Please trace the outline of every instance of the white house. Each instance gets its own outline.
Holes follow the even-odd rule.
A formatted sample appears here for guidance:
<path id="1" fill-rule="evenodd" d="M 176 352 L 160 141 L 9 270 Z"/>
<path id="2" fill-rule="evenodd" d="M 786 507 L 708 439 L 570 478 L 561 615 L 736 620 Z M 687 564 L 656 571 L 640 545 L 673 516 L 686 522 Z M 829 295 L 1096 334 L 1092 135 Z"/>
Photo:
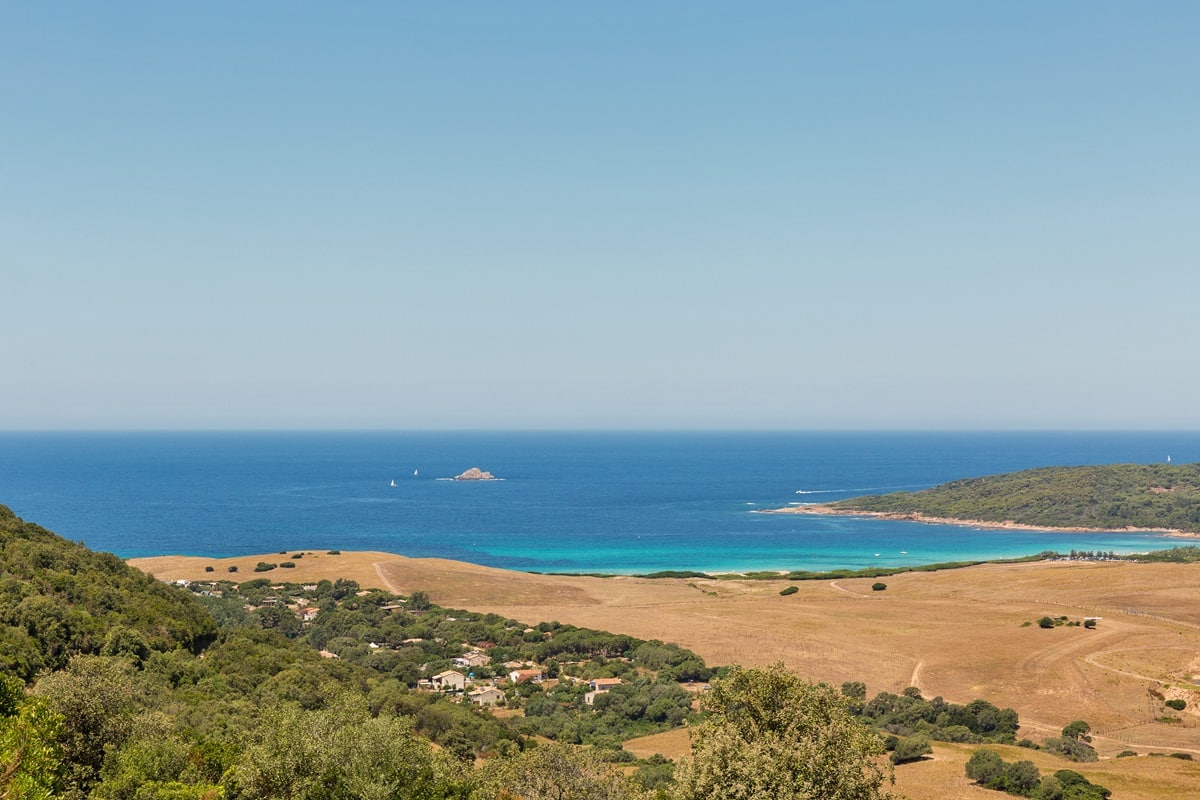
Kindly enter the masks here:
<path id="1" fill-rule="evenodd" d="M 518 684 L 527 682 L 540 683 L 543 679 L 543 674 L 541 670 L 537 669 L 517 669 L 508 673 L 509 680 L 514 684 Z"/>
<path id="2" fill-rule="evenodd" d="M 470 668 L 482 666 L 491 662 L 491 657 L 477 651 L 472 651 L 451 659 L 452 664 L 465 668 Z"/>
<path id="3" fill-rule="evenodd" d="M 462 691 L 465 687 L 466 680 L 464 675 L 458 671 L 449 670 L 434 675 L 431 679 L 434 688 L 443 691 Z"/>
<path id="4" fill-rule="evenodd" d="M 483 706 L 494 706 L 499 704 L 504 701 L 504 693 L 495 687 L 480 687 L 466 694 L 472 704 Z"/>
<path id="5" fill-rule="evenodd" d="M 596 696 L 600 694 L 606 693 L 616 686 L 621 685 L 622 682 L 620 678 L 595 678 L 587 682 L 591 691 L 585 693 L 584 700 L 586 705 L 593 705 Z"/>

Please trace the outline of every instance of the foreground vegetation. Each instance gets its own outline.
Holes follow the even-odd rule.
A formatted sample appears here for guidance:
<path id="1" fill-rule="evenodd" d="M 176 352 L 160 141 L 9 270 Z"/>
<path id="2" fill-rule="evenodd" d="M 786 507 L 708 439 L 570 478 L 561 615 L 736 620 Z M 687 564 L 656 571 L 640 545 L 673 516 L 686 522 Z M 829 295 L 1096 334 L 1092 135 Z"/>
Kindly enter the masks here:
<path id="1" fill-rule="evenodd" d="M 1010 521 L 1021 525 L 1107 529 L 1167 529 L 1200 533 L 1200 464 L 1178 465 L 1115 465 L 1041 468 L 1000 475 L 958 480 L 925 490 L 854 498 L 831 504 L 834 509 L 895 514 L 917 514 L 931 517 L 1001 523 Z"/>

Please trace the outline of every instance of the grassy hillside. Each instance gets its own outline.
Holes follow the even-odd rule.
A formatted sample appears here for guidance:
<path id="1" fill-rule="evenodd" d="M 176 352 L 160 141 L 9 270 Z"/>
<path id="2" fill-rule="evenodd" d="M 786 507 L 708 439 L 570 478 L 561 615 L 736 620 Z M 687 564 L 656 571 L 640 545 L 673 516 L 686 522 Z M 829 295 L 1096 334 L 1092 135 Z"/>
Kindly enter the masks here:
<path id="1" fill-rule="evenodd" d="M 900 514 L 919 514 L 935 517 L 1056 527 L 1170 529 L 1200 533 L 1200 464 L 1178 465 L 1123 465 L 1114 465 L 1042 468 L 998 475 L 954 481 L 922 491 L 854 498 L 833 504 L 833 508 Z"/>

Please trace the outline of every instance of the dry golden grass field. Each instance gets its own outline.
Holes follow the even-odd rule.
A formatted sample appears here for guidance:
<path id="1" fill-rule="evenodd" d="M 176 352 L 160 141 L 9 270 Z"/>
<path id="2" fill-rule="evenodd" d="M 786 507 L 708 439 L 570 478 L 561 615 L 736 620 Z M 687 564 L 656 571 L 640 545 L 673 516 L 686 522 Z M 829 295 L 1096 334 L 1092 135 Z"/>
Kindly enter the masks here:
<path id="1" fill-rule="evenodd" d="M 840 685 L 845 680 L 864 680 L 870 694 L 918 686 L 926 697 L 940 695 L 955 703 L 981 698 L 1019 711 L 1023 736 L 1039 741 L 1079 718 L 1091 723 L 1098 752 L 1109 757 L 1124 750 L 1195 753 L 1197 763 L 1166 757 L 1106 758 L 1097 764 L 1073 765 L 1038 752 L 1014 748 L 1004 753 L 1006 760 L 1031 759 L 1044 771 L 1071 767 L 1113 790 L 1116 800 L 1200 797 L 1200 658 L 1200 565 L 1065 562 L 989 565 L 930 573 L 906 573 L 881 579 L 888 589 L 872 592 L 870 579 L 806 581 L 604 578 L 524 574 L 437 559 L 410 559 L 382 553 L 309 554 L 296 562 L 296 569 L 266 573 L 273 578 L 302 582 L 342 576 L 404 594 L 423 589 L 438 605 L 500 614 L 530 623 L 550 620 L 675 642 L 695 650 L 710 664 L 764 665 L 778 660 L 808 679 Z M 967 783 L 962 771 L 971 746 L 937 745 L 933 759 L 897 768 L 897 786 L 911 798 L 1002 797 Z M 241 580 L 263 576 L 252 572 L 255 562 L 286 560 L 283 554 L 222 560 L 178 557 L 134 559 L 130 563 L 164 580 L 231 577 L 226 566 L 237 563 Z M 686 735 L 674 733 L 629 745 L 635 753 L 676 755 L 686 748 Z M 1095 630 L 1073 625 L 1044 630 L 1033 623 L 1041 616 L 1100 617 Z M 1185 712 L 1168 711 L 1161 698 L 1187 700 Z M 800 591 L 785 598 L 778 592 L 791 584 Z"/>

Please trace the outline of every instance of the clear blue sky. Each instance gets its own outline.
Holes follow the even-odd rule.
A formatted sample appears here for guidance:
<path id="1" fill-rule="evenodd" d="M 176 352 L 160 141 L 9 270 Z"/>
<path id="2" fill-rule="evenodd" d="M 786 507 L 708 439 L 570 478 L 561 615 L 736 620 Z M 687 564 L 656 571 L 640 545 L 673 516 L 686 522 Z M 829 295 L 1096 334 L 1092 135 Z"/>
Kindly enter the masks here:
<path id="1" fill-rule="evenodd" d="M 1200 5 L 1189 2 L 877 2 L 871 3 L 547 2 L 495 3 L 4 3 L 0 15 L 0 428 L 1200 428 Z"/>

